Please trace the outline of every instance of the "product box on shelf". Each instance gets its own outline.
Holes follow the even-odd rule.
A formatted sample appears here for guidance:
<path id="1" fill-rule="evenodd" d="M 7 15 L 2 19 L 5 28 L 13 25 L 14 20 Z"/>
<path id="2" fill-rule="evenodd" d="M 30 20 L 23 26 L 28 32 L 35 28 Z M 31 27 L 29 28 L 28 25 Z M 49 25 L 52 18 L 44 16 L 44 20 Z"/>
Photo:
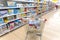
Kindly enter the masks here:
<path id="1" fill-rule="evenodd" d="M 28 7 L 31 6 L 35 6 L 37 4 L 32 3 L 28 3 L 27 5 Z"/>
<path id="2" fill-rule="evenodd" d="M 7 17 L 9 21 L 14 19 L 14 16 L 9 16 Z"/>
<path id="3" fill-rule="evenodd" d="M 0 0 L 0 7 L 5 7 L 6 6 L 4 1 Z"/>
<path id="4" fill-rule="evenodd" d="M 14 22 L 16 27 L 17 26 L 21 25 L 19 20 L 15 20 Z"/>
<path id="5" fill-rule="evenodd" d="M 17 16 L 15 15 L 14 14 L 13 19 L 17 19 Z"/>
<path id="6" fill-rule="evenodd" d="M 28 8 L 24 8 L 24 12 L 27 12 L 28 10 Z"/>
<path id="7" fill-rule="evenodd" d="M 16 18 L 20 18 L 18 19 L 22 18 L 21 14 L 20 14 L 16 16 L 18 17 Z"/>
<path id="8" fill-rule="evenodd" d="M 0 7 L 4 7 L 4 4 L 0 3 Z"/>
<path id="9" fill-rule="evenodd" d="M 23 24 L 20 18 L 18 24 L 19 22 L 19 25 Z"/>
<path id="10" fill-rule="evenodd" d="M 27 18 L 28 17 L 32 15 L 32 13 L 26 13 Z"/>
<path id="11" fill-rule="evenodd" d="M 9 12 L 6 10 L 2 10 L 1 8 L 0 12 L 0 16 L 3 16 Z"/>
<path id="12" fill-rule="evenodd" d="M 7 26 L 6 25 L 2 25 L 2 30 L 3 32 L 7 30 Z"/>
<path id="13" fill-rule="evenodd" d="M 9 29 L 10 25 L 9 23 L 8 23 L 6 24 L 8 31 L 10 28 Z"/>
<path id="14" fill-rule="evenodd" d="M 27 7 L 27 3 L 26 3 L 22 5 L 24 6 L 22 7 Z"/>
<path id="15" fill-rule="evenodd" d="M 9 29 L 11 30 L 15 27 L 14 22 L 9 22 Z"/>
<path id="16" fill-rule="evenodd" d="M 4 18 L 3 17 L 4 23 L 8 23 L 8 21 L 9 21 L 7 17 L 5 17 Z"/>
<path id="17" fill-rule="evenodd" d="M 10 7 L 16 7 L 16 2 L 14 1 L 7 1 L 7 6 Z"/>
<path id="18" fill-rule="evenodd" d="M 14 14 L 19 14 L 20 12 L 20 8 L 15 8 L 14 10 Z"/>
<path id="19" fill-rule="evenodd" d="M 20 13 L 20 9 L 19 8 L 15 8 L 13 9 L 8 9 L 8 14 L 16 14 Z"/>
<path id="20" fill-rule="evenodd" d="M 20 13 L 23 12 L 24 12 L 24 8 L 20 8 Z"/>
<path id="21" fill-rule="evenodd" d="M 36 13 L 36 9 L 35 8 L 31 8 L 30 11 L 33 15 L 34 14 Z"/>
<path id="22" fill-rule="evenodd" d="M 30 12 L 33 14 L 37 13 L 33 10 L 33 11 Z"/>
<path id="23" fill-rule="evenodd" d="M 32 6 L 32 3 L 28 3 L 27 6 Z"/>
<path id="24" fill-rule="evenodd" d="M 26 14 L 24 13 L 21 14 L 22 17 L 26 17 Z"/>
<path id="25" fill-rule="evenodd" d="M 3 18 L 0 18 L 0 24 L 3 24 L 4 22 Z"/>
<path id="26" fill-rule="evenodd" d="M 8 9 L 8 14 L 13 14 L 14 12 L 14 10 L 12 9 Z"/>
<path id="27" fill-rule="evenodd" d="M 20 3 L 15 4 L 18 6 L 16 7 L 23 7 L 23 5 L 24 4 Z"/>

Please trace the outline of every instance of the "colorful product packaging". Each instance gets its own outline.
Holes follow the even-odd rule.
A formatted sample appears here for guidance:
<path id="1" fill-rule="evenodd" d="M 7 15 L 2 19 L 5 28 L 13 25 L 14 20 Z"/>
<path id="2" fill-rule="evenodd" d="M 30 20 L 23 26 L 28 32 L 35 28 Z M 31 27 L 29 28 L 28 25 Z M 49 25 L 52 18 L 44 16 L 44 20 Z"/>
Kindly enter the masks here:
<path id="1" fill-rule="evenodd" d="M 6 10 L 0 10 L 0 16 L 3 16 L 9 12 Z"/>
<path id="2" fill-rule="evenodd" d="M 5 17 L 3 19 L 5 23 L 8 23 L 8 19 L 9 18 Z"/>
<path id="3" fill-rule="evenodd" d="M 15 8 L 17 9 L 14 9 L 14 14 L 19 14 L 20 13 L 20 9 L 19 8 Z"/>
<path id="4" fill-rule="evenodd" d="M 9 21 L 14 19 L 14 16 L 8 16 L 8 19 Z"/>
<path id="5" fill-rule="evenodd" d="M 12 9 L 8 9 L 8 14 L 14 14 L 14 10 Z"/>
<path id="6" fill-rule="evenodd" d="M 13 19 L 17 19 L 17 16 L 15 15 L 14 14 Z"/>
<path id="7" fill-rule="evenodd" d="M 4 22 L 3 18 L 0 18 L 0 24 L 4 23 Z"/>
<path id="8" fill-rule="evenodd" d="M 7 6 L 10 7 L 16 7 L 16 2 L 14 1 L 7 1 Z"/>
<path id="9" fill-rule="evenodd" d="M 11 30 L 15 27 L 14 22 L 10 22 L 9 25 L 9 29 Z"/>
<path id="10" fill-rule="evenodd" d="M 6 25 L 2 25 L 2 30 L 3 32 L 7 30 L 7 26 Z"/>
<path id="11" fill-rule="evenodd" d="M 15 20 L 15 22 L 14 20 L 15 26 L 19 26 L 19 20 Z"/>
<path id="12" fill-rule="evenodd" d="M 24 8 L 20 8 L 20 13 L 23 12 L 24 12 Z"/>

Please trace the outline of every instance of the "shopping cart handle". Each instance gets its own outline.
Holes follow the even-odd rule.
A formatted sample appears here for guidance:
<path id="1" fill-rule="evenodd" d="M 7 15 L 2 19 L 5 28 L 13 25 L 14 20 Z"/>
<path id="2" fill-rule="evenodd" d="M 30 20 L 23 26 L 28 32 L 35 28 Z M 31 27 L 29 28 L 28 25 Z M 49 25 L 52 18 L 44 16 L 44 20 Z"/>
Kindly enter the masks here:
<path id="1" fill-rule="evenodd" d="M 44 21 L 44 24 L 47 20 L 46 18 Z"/>
<path id="2" fill-rule="evenodd" d="M 47 21 L 47 19 L 44 20 Z"/>

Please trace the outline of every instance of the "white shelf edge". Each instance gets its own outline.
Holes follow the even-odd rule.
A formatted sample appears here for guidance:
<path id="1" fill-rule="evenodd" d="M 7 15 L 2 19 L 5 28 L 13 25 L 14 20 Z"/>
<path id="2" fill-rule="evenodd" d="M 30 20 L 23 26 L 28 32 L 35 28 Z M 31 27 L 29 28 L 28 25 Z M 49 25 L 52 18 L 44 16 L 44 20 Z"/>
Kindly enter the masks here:
<path id="1" fill-rule="evenodd" d="M 11 16 L 12 16 L 17 14 L 7 14 L 0 17 L 1 18 Z"/>
<path id="2" fill-rule="evenodd" d="M 7 30 L 3 32 L 2 31 L 2 35 L 1 33 L 0 36 L 4 35 L 5 34 L 11 30 Z"/>
<path id="3" fill-rule="evenodd" d="M 1 34 L 0 35 L 1 36 L 5 34 L 18 28 L 24 25 L 25 24 L 21 24 L 23 25 L 17 26 L 11 30 L 7 30 L 5 31 Z"/>
<path id="4" fill-rule="evenodd" d="M 24 7 L 0 7 L 0 9 L 9 9 L 20 8 L 32 7 L 37 7 L 35 6 L 28 6 Z"/>
<path id="5" fill-rule="evenodd" d="M 14 1 L 21 2 L 25 2 L 36 3 L 36 1 L 24 1 L 16 0 L 12 0 Z"/>
<path id="6" fill-rule="evenodd" d="M 2 23 L 4 24 L 0 24 L 1 27 L 3 25 L 7 23 Z"/>
<path id="7" fill-rule="evenodd" d="M 22 1 L 18 0 L 14 0 L 12 1 L 20 2 L 31 3 L 38 3 L 37 1 Z M 39 3 L 42 3 L 45 1 L 40 1 Z"/>

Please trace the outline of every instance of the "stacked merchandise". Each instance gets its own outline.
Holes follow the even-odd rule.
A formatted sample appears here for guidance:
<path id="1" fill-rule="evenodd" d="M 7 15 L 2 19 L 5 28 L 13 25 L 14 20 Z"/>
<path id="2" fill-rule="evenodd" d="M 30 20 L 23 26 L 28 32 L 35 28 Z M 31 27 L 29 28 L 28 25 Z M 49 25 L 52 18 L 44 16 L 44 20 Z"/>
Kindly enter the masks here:
<path id="1" fill-rule="evenodd" d="M 55 4 L 49 1 L 50 2 L 46 2 L 46 1 L 42 3 L 40 3 L 39 11 L 42 13 L 46 12 L 50 10 L 54 9 L 55 5 Z"/>
<path id="2" fill-rule="evenodd" d="M 4 5 L 1 1 L 0 3 L 0 7 L 4 7 Z"/>
<path id="3" fill-rule="evenodd" d="M 14 21 L 7 23 L 9 24 L 6 24 L 9 30 L 13 30 L 13 29 L 22 25 L 22 23 L 20 19 Z"/>
<path id="4" fill-rule="evenodd" d="M 7 1 L 6 3 L 8 7 L 16 7 L 16 2 L 12 1 Z"/>
<path id="5" fill-rule="evenodd" d="M 52 10 L 55 6 L 55 4 L 51 2 L 48 2 L 49 10 Z"/>
<path id="6" fill-rule="evenodd" d="M 35 15 L 36 11 L 35 5 L 36 6 L 34 3 L 24 3 L 26 2 L 22 3 L 24 2 L 19 3 L 15 1 L 6 1 L 6 5 L 7 7 L 5 9 L 3 4 L 0 4 L 1 9 L 0 10 L 0 36 L 6 33 L 19 27 L 23 25 L 23 24 L 27 24 L 23 22 L 26 22 L 21 20 L 23 19 L 21 18 L 27 17 L 31 17 L 31 15 Z M 27 1 L 31 1 L 29 2 L 33 1 L 32 2 L 35 1 L 37 0 L 27 0 Z M 23 0 L 21 1 L 26 1 L 26 0 Z M 2 8 L 3 6 L 3 10 Z M 31 7 L 32 6 L 34 7 Z"/>
<path id="7" fill-rule="evenodd" d="M 7 26 L 5 25 L 1 25 L 0 28 L 0 34 L 1 34 L 5 31 L 7 30 Z"/>
<path id="8" fill-rule="evenodd" d="M 45 1 L 42 5 L 42 10 L 40 10 L 44 13 L 45 12 L 47 7 L 47 3 Z"/>

